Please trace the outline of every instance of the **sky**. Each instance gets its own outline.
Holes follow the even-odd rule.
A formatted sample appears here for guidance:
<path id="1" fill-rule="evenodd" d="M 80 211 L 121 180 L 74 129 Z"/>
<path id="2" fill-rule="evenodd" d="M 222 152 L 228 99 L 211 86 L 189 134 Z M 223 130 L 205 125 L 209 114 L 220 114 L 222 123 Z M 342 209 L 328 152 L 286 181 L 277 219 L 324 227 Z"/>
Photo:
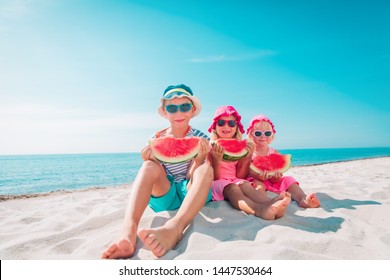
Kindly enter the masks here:
<path id="1" fill-rule="evenodd" d="M 183 83 L 190 87 L 203 104 L 202 113 L 191 121 L 192 126 L 206 132 L 218 106 L 233 105 L 242 116 L 243 126 L 247 127 L 251 118 L 259 114 L 266 114 L 273 122 L 277 132 L 272 146 L 278 149 L 369 147 L 390 147 L 390 2 L 385 0 L 340 1 L 336 0 L 303 1 L 251 0 L 243 1 L 129 0 L 125 1 L 81 0 L 0 0 L 0 155 L 21 154 L 46 154 L 139 152 L 147 143 L 147 139 L 156 131 L 169 126 L 169 122 L 158 115 L 157 110 L 163 92 L 166 86 Z"/>

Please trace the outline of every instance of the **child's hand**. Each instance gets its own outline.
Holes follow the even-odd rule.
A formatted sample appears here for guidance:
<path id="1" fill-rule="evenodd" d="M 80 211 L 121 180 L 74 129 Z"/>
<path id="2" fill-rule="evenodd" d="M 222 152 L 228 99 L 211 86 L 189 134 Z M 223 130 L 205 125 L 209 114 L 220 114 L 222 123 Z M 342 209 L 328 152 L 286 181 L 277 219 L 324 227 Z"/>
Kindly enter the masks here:
<path id="1" fill-rule="evenodd" d="M 251 159 L 253 155 L 255 148 L 255 144 L 253 142 L 249 141 L 247 141 L 246 146 L 246 147 L 248 151 L 247 155 L 244 157 Z"/>
<path id="2" fill-rule="evenodd" d="M 224 152 L 224 150 L 221 146 L 216 143 L 214 143 L 211 150 L 210 151 L 211 157 L 212 155 L 213 162 L 220 162 L 222 160 Z"/>
<path id="3" fill-rule="evenodd" d="M 200 164 L 205 160 L 207 155 L 209 151 L 209 145 L 208 140 L 204 139 L 205 138 L 200 138 L 200 140 L 198 144 L 199 148 L 199 149 L 197 156 L 193 160 Z"/>
<path id="4" fill-rule="evenodd" d="M 145 147 L 144 147 L 141 152 L 141 156 L 144 161 L 151 160 L 156 160 L 156 159 L 153 154 L 149 145 Z"/>
<path id="5" fill-rule="evenodd" d="M 261 181 L 265 181 L 269 179 L 270 177 L 268 172 L 264 170 L 260 170 L 259 174 L 258 175 L 258 176 Z"/>
<path id="6" fill-rule="evenodd" d="M 277 172 L 270 178 L 269 179 L 272 183 L 276 183 L 280 181 L 283 176 L 283 174 L 279 172 Z"/>

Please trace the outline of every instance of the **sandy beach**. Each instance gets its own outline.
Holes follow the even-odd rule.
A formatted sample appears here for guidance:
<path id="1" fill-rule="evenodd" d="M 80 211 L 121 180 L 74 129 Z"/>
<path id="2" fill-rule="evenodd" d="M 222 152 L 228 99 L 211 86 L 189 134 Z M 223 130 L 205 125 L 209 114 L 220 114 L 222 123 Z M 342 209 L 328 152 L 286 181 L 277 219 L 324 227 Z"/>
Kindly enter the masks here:
<path id="1" fill-rule="evenodd" d="M 390 260 L 390 157 L 379 158 L 301 167 L 293 167 L 286 174 L 294 176 L 306 192 L 315 192 L 321 201 L 321 208 L 313 209 L 302 209 L 292 202 L 283 218 L 273 221 L 265 221 L 233 209 L 225 201 L 208 203 L 197 216 L 178 245 L 161 258 L 165 260 L 249 259 L 288 260 Z M 125 208 L 131 185 L 121 187 L 70 192 L 61 192 L 43 196 L 25 198 L 7 199 L 0 202 L 0 260 L 44 260 L 48 259 L 61 260 L 97 260 L 108 245 L 115 241 L 123 219 Z M 140 227 L 157 226 L 162 224 L 176 212 L 161 212 L 156 214 L 148 207 L 141 222 Z M 142 260 L 155 260 L 154 255 L 137 240 L 137 250 L 131 259 Z"/>

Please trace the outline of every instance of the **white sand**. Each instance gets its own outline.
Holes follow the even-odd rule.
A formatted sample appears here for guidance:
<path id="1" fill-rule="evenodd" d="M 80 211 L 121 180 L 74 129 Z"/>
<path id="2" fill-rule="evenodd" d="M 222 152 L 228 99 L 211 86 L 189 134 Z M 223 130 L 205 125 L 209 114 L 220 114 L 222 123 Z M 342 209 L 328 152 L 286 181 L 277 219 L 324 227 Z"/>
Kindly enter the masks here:
<path id="1" fill-rule="evenodd" d="M 353 260 L 390 259 L 390 157 L 302 167 L 294 167 L 286 173 L 295 177 L 307 193 L 316 192 L 323 206 L 319 209 L 301 209 L 294 201 L 289 207 L 284 217 L 275 221 L 265 221 L 232 209 L 227 202 L 213 202 L 206 205 L 195 219 L 181 242 L 160 259 L 256 259 L 283 260 L 296 259 L 303 260 L 312 259 Z M 19 199 L 12 199 L 0 202 L 0 260 L 52 259 L 95 260 L 100 258 L 102 251 L 115 240 L 121 226 L 130 186 L 114 188 L 51 194 L 47 196 Z M 176 212 L 162 212 L 157 214 L 148 208 L 145 213 L 140 226 L 156 226 L 162 224 Z M 131 258 L 146 260 L 156 258 L 138 241 L 135 255 Z"/>

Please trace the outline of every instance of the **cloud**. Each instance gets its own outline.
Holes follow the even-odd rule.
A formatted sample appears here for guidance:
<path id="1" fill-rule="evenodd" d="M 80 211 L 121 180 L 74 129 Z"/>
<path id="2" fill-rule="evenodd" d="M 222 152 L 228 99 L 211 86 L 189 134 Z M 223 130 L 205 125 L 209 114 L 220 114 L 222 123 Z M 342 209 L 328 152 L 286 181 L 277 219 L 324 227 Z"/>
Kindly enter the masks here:
<path id="1" fill-rule="evenodd" d="M 210 56 L 206 57 L 192 58 L 186 61 L 193 63 L 212 63 L 216 62 L 235 61 L 243 61 L 259 59 L 276 55 L 277 53 L 276 51 L 268 50 L 260 50 L 255 52 L 238 55 L 218 55 Z"/>

